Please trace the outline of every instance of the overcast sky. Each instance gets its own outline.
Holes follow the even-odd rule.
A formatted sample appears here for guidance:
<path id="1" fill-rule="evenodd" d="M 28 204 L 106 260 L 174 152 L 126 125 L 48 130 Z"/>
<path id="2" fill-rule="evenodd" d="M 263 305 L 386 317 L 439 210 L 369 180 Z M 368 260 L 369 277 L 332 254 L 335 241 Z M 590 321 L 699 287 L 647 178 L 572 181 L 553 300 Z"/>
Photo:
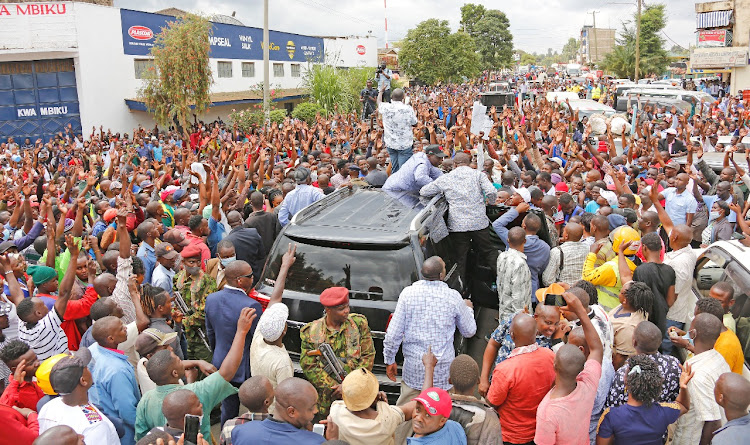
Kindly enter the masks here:
<path id="1" fill-rule="evenodd" d="M 592 12 L 596 11 L 596 26 L 620 29 L 623 18 L 631 17 L 636 9 L 636 0 L 474 0 L 490 8 L 500 8 L 509 18 L 515 47 L 530 52 L 546 52 L 549 47 L 558 52 L 569 37 L 579 37 L 581 26 L 593 24 Z M 384 6 L 380 0 L 349 0 L 344 2 L 329 0 L 270 0 L 269 20 L 271 29 L 310 35 L 364 35 L 371 30 L 379 39 L 379 47 L 384 45 Z M 453 29 L 457 29 L 460 21 L 460 7 L 467 2 L 459 0 L 390 0 L 387 11 L 389 27 L 388 38 L 391 42 L 403 38 L 408 30 L 423 20 L 435 18 L 448 20 Z M 230 15 L 236 11 L 236 17 L 248 26 L 263 27 L 263 2 L 259 0 L 181 0 L 115 0 L 115 6 L 152 12 L 169 7 L 176 7 L 193 12 Z M 667 6 L 668 23 L 663 35 L 668 50 L 675 43 L 687 48 L 694 40 L 695 24 L 694 2 L 690 0 L 662 0 Z"/>

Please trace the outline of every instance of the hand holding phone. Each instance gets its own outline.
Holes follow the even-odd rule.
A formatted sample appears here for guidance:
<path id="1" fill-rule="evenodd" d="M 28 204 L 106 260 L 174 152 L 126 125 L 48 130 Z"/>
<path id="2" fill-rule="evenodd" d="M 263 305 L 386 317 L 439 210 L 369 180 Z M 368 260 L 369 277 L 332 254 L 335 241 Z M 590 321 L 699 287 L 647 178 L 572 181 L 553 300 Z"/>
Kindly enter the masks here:
<path id="1" fill-rule="evenodd" d="M 198 441 L 198 434 L 200 430 L 201 417 L 196 415 L 186 414 L 184 424 L 184 442 L 186 445 L 189 444 L 197 445 Z"/>
<path id="2" fill-rule="evenodd" d="M 547 306 L 552 306 L 561 307 L 567 304 L 565 300 L 562 295 L 558 294 L 546 294 L 544 304 Z"/>

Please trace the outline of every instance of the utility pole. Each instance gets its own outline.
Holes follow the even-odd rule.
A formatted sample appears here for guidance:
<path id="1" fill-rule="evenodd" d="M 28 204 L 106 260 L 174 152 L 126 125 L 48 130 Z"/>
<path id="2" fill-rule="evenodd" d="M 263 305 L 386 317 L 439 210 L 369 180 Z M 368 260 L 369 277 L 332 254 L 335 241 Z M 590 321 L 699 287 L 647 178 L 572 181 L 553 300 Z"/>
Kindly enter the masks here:
<path id="1" fill-rule="evenodd" d="M 634 75 L 635 83 L 638 83 L 639 77 L 640 48 L 640 32 L 641 18 L 642 4 L 642 0 L 637 0 L 637 21 L 635 51 L 635 73 Z"/>
<path id="2" fill-rule="evenodd" d="M 593 59 L 595 65 L 598 61 L 598 51 L 597 36 L 596 23 L 595 16 L 598 11 L 595 10 L 591 12 L 591 13 L 593 17 L 593 29 L 592 29 L 594 40 L 594 54 Z"/>
<path id="3" fill-rule="evenodd" d="M 267 123 L 270 118 L 270 88 L 269 81 L 270 77 L 269 68 L 269 60 L 270 56 L 269 52 L 270 46 L 268 11 L 268 0 L 264 0 L 264 18 L 263 41 L 263 52 L 264 72 L 263 99 L 264 119 Z"/>

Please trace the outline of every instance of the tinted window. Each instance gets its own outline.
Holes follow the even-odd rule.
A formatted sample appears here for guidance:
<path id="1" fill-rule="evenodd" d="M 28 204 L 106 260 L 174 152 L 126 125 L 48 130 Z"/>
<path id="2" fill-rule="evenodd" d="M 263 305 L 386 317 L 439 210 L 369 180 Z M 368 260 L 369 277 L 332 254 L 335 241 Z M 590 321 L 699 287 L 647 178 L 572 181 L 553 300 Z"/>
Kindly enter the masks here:
<path id="1" fill-rule="evenodd" d="M 366 250 L 337 248 L 296 242 L 297 246 L 296 260 L 288 275 L 285 288 L 289 290 L 315 294 L 319 294 L 328 287 L 343 286 L 352 290 L 351 297 L 357 299 L 382 300 L 397 300 L 401 290 L 419 279 L 411 246 L 393 250 Z M 281 258 L 286 249 L 279 249 L 271 253 L 271 261 L 267 266 L 262 282 L 267 285 L 273 286 L 280 266 Z M 276 246 L 286 246 L 292 241 L 285 237 Z"/>

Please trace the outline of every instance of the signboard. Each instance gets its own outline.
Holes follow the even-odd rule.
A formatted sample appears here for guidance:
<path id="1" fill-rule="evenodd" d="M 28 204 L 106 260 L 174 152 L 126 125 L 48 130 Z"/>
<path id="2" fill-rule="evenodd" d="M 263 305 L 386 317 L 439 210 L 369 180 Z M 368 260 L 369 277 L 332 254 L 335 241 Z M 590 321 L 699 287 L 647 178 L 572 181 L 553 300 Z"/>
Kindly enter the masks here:
<path id="1" fill-rule="evenodd" d="M 732 32 L 727 30 L 699 30 L 696 34 L 696 46 L 700 48 L 723 47 L 731 46 L 732 42 Z"/>
<path id="2" fill-rule="evenodd" d="M 67 50 L 77 47 L 77 36 L 75 16 L 75 4 L 63 2 L 49 2 L 45 3 L 0 3 L 0 50 L 34 50 L 38 51 Z"/>
<path id="3" fill-rule="evenodd" d="M 691 50 L 691 55 L 690 60 L 692 68 L 708 68 L 748 66 L 748 48 L 731 47 L 729 48 L 695 48 Z"/>
<path id="4" fill-rule="evenodd" d="M 362 55 L 364 55 L 366 52 L 366 47 L 363 45 L 358 45 L 356 48 L 356 50 L 357 54 Z"/>
<path id="5" fill-rule="evenodd" d="M 210 57 L 222 59 L 263 60 L 263 29 L 225 24 L 213 23 L 212 32 L 209 38 L 210 44 Z M 124 53 L 128 55 L 148 56 L 157 36 L 168 23 L 175 20 L 175 17 L 130 10 L 120 9 Z M 269 57 L 274 61 L 289 61 L 302 62 L 322 60 L 324 51 L 322 38 L 270 31 Z"/>

